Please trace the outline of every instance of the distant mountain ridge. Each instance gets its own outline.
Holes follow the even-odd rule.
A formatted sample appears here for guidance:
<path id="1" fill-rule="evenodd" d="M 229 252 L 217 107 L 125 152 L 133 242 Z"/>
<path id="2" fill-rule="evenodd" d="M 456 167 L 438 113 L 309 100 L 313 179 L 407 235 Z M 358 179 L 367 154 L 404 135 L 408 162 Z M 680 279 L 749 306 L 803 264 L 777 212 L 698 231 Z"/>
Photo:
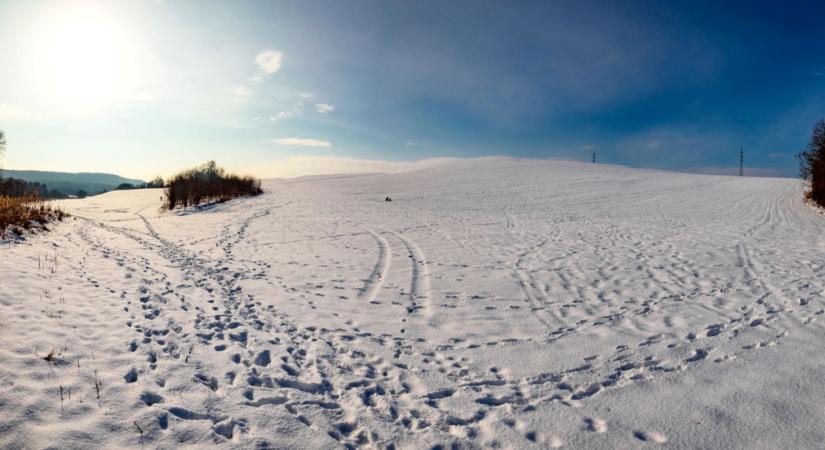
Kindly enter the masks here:
<path id="1" fill-rule="evenodd" d="M 79 191 L 84 191 L 90 195 L 113 190 L 124 182 L 137 186 L 144 184 L 143 180 L 125 178 L 118 175 L 106 173 L 88 173 L 84 172 L 78 173 L 59 172 L 28 170 L 4 170 L 0 171 L 0 177 L 9 178 L 14 178 L 46 184 L 50 190 L 56 190 L 68 195 L 74 195 Z"/>

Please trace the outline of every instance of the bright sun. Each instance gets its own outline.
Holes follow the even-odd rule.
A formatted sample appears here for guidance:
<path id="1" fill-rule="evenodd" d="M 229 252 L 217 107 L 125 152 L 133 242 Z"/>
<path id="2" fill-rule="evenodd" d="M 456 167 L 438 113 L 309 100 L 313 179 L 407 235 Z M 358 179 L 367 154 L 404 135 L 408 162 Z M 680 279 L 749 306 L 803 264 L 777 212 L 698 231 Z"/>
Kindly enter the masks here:
<path id="1" fill-rule="evenodd" d="M 129 46 L 125 34 L 117 25 L 113 19 L 91 5 L 85 5 L 51 11 L 36 46 L 39 84 L 46 95 L 59 102 L 77 107 L 94 106 L 114 99 L 125 90 L 129 73 Z"/>

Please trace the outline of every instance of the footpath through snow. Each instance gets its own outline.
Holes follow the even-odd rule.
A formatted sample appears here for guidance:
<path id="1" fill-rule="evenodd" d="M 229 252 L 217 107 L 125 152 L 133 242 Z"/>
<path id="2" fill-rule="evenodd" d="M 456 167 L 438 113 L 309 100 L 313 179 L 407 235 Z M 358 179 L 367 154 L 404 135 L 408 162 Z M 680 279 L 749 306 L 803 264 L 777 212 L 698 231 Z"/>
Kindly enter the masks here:
<path id="1" fill-rule="evenodd" d="M 413 173 L 316 177 L 266 182 L 264 196 L 230 202 L 198 213 L 160 213 L 159 190 L 123 191 L 62 204 L 74 218 L 26 244 L 0 247 L 0 448 L 199 448 L 210 445 L 232 448 L 636 448 L 666 443 L 677 448 L 817 448 L 825 441 L 824 328 L 825 217 L 804 203 L 798 180 L 704 176 L 565 162 L 491 158 L 450 162 Z"/>

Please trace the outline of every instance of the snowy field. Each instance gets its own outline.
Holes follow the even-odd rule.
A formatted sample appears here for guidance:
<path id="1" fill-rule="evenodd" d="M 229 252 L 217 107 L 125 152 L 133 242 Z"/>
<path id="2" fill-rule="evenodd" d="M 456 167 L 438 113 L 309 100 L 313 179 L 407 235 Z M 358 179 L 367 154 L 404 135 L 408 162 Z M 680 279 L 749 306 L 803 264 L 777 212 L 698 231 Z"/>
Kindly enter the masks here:
<path id="1" fill-rule="evenodd" d="M 649 448 L 821 448 L 825 439 L 825 218 L 805 203 L 798 180 L 691 175 L 568 162 L 491 158 L 445 162 L 432 168 L 404 174 L 330 176 L 265 182 L 266 194 L 193 213 L 160 213 L 160 190 L 124 191 L 63 203 L 74 218 L 26 244 L 0 247 L 0 448 L 308 448 Z"/>

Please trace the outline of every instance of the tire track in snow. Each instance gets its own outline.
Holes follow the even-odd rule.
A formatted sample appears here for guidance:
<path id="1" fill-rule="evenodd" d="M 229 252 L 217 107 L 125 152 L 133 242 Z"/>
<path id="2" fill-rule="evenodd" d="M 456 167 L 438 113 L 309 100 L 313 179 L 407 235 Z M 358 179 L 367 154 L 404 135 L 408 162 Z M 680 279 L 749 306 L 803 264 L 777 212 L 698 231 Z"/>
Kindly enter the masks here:
<path id="1" fill-rule="evenodd" d="M 526 297 L 530 304 L 530 312 L 536 319 L 549 329 L 553 327 L 552 322 L 543 314 L 544 309 L 543 300 L 544 296 L 541 292 L 536 282 L 529 272 L 529 268 L 524 267 L 525 261 L 528 257 L 538 251 L 546 245 L 549 239 L 545 239 L 530 249 L 520 254 L 513 268 L 513 275 L 516 279 L 518 285 Z"/>
<path id="2" fill-rule="evenodd" d="M 390 244 L 384 238 L 374 231 L 363 225 L 361 226 L 374 238 L 378 245 L 379 249 L 379 255 L 371 273 L 365 281 L 363 286 L 359 291 L 359 297 L 366 300 L 371 301 L 375 300 L 386 276 L 390 272 L 392 257 Z"/>
<path id="3" fill-rule="evenodd" d="M 410 260 L 411 268 L 409 295 L 413 304 L 412 306 L 413 310 L 418 310 L 419 300 L 425 300 L 427 304 L 422 306 L 425 312 L 425 317 L 431 317 L 433 313 L 431 306 L 430 274 L 426 266 L 426 262 L 425 257 L 419 246 L 412 240 L 406 237 L 400 233 L 389 230 L 384 230 L 403 244 L 407 251 Z"/>

